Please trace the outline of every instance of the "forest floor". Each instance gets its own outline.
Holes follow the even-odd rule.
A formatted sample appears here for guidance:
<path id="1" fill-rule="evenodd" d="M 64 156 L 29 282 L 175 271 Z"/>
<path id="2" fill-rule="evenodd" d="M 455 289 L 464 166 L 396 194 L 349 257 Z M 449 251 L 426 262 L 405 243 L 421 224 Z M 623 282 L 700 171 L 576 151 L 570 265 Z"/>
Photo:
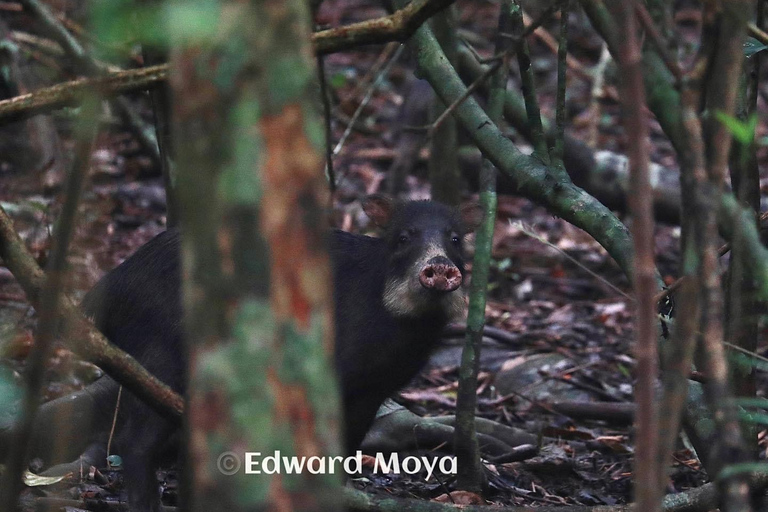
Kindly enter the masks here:
<path id="1" fill-rule="evenodd" d="M 612 259 L 590 236 L 523 198 L 502 195 L 497 215 L 487 320 L 494 329 L 484 340 L 478 396 L 480 416 L 533 433 L 541 440 L 539 454 L 525 461 L 486 464 L 490 502 L 514 505 L 569 504 L 594 505 L 628 503 L 631 499 L 633 445 L 631 406 L 633 402 L 633 306 L 629 284 Z M 68 293 L 77 300 L 104 274 L 165 228 L 164 190 L 157 168 L 122 124 L 108 119 L 98 137 L 69 260 Z M 397 153 L 396 134 L 404 84 L 413 67 L 404 54 L 381 79 L 376 72 L 393 52 L 375 47 L 325 57 L 326 72 L 334 100 L 334 143 L 338 141 L 372 83 L 378 81 L 370 99 L 334 161 L 338 184 L 335 218 L 339 228 L 364 232 L 368 227 L 357 200 L 382 188 L 387 170 Z M 34 172 L 0 168 L 0 200 L 35 257 L 43 264 L 50 247 L 52 227 L 62 200 L 61 180 L 42 168 Z M 623 153 L 624 143 L 615 88 L 609 78 L 605 94 L 594 101 L 589 78 L 573 72 L 568 85 L 568 132 L 598 148 Z M 397 399 L 423 416 L 453 415 L 462 339 L 459 334 L 447 339 L 427 368 Z M 32 345 L 35 315 L 8 269 L 0 266 L 0 357 L 17 372 L 23 371 L 23 360 Z M 423 476 L 366 474 L 352 484 L 377 494 L 434 499 L 453 487 L 449 475 L 426 481 Z M 99 373 L 59 344 L 48 366 L 45 399 L 52 399 L 81 388 Z M 481 55 L 490 56 L 498 9 L 494 2 L 459 2 L 460 24 Z M 533 36 L 531 43 L 543 115 L 552 118 L 555 92 L 555 57 L 541 36 Z M 708 480 L 694 454 L 682 444 L 675 453 L 667 491 L 677 492 L 696 487 Z M 656 229 L 657 264 L 668 285 L 678 276 L 679 227 L 659 224 Z M 326 0 L 320 14 L 323 22 L 335 25 L 382 15 L 381 9 L 346 0 Z M 601 51 L 600 40 L 575 16 L 570 55 L 587 71 L 597 64 Z M 408 197 L 429 197 L 426 169 L 429 155 L 425 147 L 408 182 Z M 652 121 L 652 160 L 670 168 L 676 168 L 675 153 Z M 56 118 L 65 153 L 72 148 L 70 118 Z M 697 11 L 678 13 L 685 29 L 697 34 Z M 585 401 L 606 406 L 601 419 L 583 409 Z M 147 120 L 151 116 L 145 98 L 133 98 Z M 767 169 L 765 147 L 759 151 L 760 168 Z M 764 454 L 768 447 L 765 431 L 760 433 L 760 447 Z M 526 141 L 511 134 L 521 149 L 531 151 Z M 767 333 L 763 325 L 760 350 L 765 355 Z M 173 481 L 168 485 L 169 503 L 173 503 Z M 544 25 L 555 33 L 556 22 Z"/>

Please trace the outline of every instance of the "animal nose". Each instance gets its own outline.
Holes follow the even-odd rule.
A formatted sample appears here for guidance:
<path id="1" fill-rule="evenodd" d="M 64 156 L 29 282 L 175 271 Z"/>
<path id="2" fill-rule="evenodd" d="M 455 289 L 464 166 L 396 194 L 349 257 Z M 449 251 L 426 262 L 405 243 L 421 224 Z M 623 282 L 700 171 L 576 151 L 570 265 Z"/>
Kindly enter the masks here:
<path id="1" fill-rule="evenodd" d="M 462 275 L 456 265 L 446 258 L 442 257 L 438 257 L 430 260 L 422 269 L 419 275 L 419 279 L 422 286 L 427 289 L 442 292 L 451 292 L 457 289 L 462 283 Z"/>

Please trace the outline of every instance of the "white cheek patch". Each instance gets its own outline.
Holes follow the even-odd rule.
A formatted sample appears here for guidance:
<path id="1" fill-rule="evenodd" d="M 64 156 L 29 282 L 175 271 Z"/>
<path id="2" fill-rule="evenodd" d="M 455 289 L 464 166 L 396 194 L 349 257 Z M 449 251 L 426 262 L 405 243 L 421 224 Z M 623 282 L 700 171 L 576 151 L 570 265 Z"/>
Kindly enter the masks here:
<path id="1" fill-rule="evenodd" d="M 416 316 L 416 310 L 422 310 L 424 306 L 420 303 L 418 294 L 411 293 L 411 285 L 408 279 L 403 280 L 389 279 L 385 284 L 385 288 L 383 296 L 383 303 L 388 312 L 395 317 L 403 317 Z"/>
<path id="2" fill-rule="evenodd" d="M 466 302 L 463 287 L 461 287 L 457 290 L 447 294 L 441 298 L 441 308 L 451 322 L 460 320 L 465 316 Z"/>
<path id="3" fill-rule="evenodd" d="M 424 313 L 441 311 L 450 318 L 454 319 L 461 316 L 465 308 L 464 291 L 461 289 L 436 297 L 421 285 L 418 272 L 411 272 L 402 279 L 390 279 L 386 282 L 383 297 L 383 303 L 388 312 L 395 317 L 415 317 Z M 436 257 L 446 257 L 446 252 L 440 244 L 432 244 L 428 245 L 421 258 L 412 265 L 411 270 L 424 268 L 430 260 Z"/>

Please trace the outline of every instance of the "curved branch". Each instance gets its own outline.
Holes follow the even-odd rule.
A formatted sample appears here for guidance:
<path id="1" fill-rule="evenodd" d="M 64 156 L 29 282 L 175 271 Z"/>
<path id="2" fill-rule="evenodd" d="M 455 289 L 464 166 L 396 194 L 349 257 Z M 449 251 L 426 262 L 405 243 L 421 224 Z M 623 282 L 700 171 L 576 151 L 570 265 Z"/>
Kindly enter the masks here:
<path id="1" fill-rule="evenodd" d="M 15 122 L 60 108 L 79 104 L 82 92 L 93 88 L 101 95 L 107 97 L 132 91 L 150 88 L 167 79 L 169 67 L 165 64 L 150 67 L 111 73 L 102 77 L 80 79 L 62 83 L 27 94 L 0 101 L 0 124 Z M 333 53 L 364 45 L 406 40 L 431 16 L 452 4 L 456 0 L 418 0 L 388 16 L 314 33 L 311 37 L 318 55 Z"/>
<path id="2" fill-rule="evenodd" d="M 514 183 L 518 193 L 548 208 L 550 212 L 557 215 L 588 232 L 608 251 L 629 278 L 633 273 L 633 251 L 631 237 L 626 227 L 601 203 L 559 173 L 554 172 L 537 158 L 522 154 L 509 139 L 504 136 L 479 105 L 474 98 L 469 98 L 456 107 L 454 114 L 464 126 L 475 143 L 500 171 L 508 175 Z M 453 68 L 449 65 L 429 28 L 421 27 L 413 36 L 410 43 L 415 51 L 421 70 L 443 102 L 449 104 L 465 91 L 465 86 Z"/>
<path id="3" fill-rule="evenodd" d="M 428 19 L 435 14 L 451 5 L 456 0 L 416 0 L 390 15 L 362 22 L 314 33 L 312 39 L 316 53 L 321 55 L 346 50 L 363 45 L 385 43 L 393 41 L 405 41 Z"/>
<path id="4" fill-rule="evenodd" d="M 148 372 L 133 358 L 110 343 L 90 322 L 85 319 L 79 309 L 67 297 L 61 297 L 56 308 L 65 324 L 65 336 L 74 351 L 103 369 L 118 382 L 124 385 L 160 414 L 174 421 L 179 421 L 184 409 L 184 402 L 181 396 Z M 26 248 L 13 227 L 12 222 L 0 206 L 0 257 L 24 290 L 30 302 L 36 309 L 40 308 L 41 294 L 45 281 L 45 275 Z"/>

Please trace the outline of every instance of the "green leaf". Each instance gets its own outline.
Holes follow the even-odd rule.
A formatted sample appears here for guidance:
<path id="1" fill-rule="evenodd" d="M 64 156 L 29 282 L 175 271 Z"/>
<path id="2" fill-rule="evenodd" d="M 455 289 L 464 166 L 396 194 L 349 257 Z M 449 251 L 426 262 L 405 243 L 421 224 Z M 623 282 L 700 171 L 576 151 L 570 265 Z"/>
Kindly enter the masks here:
<path id="1" fill-rule="evenodd" d="M 749 37 L 745 42 L 743 46 L 744 52 L 745 57 L 749 58 L 758 53 L 768 48 L 768 45 L 762 43 L 755 38 Z"/>
<path id="2" fill-rule="evenodd" d="M 746 121 L 742 121 L 721 111 L 717 111 L 715 115 L 718 120 L 725 125 L 734 138 L 740 143 L 744 145 L 750 145 L 754 139 L 755 130 L 757 123 L 757 116 L 754 114 L 749 117 Z"/>

